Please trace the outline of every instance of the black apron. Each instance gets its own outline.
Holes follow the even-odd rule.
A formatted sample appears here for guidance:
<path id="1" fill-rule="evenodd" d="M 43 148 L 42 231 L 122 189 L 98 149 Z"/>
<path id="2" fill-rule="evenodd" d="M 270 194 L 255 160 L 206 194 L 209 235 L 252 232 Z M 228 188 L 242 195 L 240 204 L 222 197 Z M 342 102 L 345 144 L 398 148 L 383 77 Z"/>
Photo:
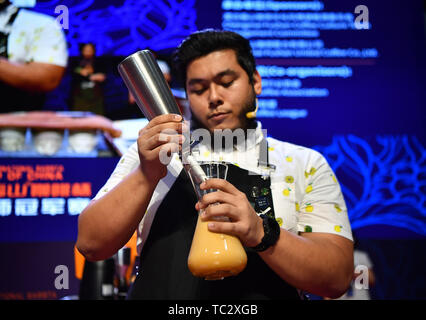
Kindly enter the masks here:
<path id="1" fill-rule="evenodd" d="M 246 249 L 247 257 L 247 266 L 239 275 L 217 280 L 210 281 L 195 277 L 190 272 L 187 265 L 187 261 L 198 216 L 195 206 L 197 198 L 186 172 L 183 169 L 159 207 L 154 218 L 148 237 L 142 249 L 138 274 L 128 295 L 128 299 L 159 299 L 163 300 L 196 299 L 300 299 L 297 290 L 289 285 L 276 274 L 259 256 L 256 252 Z M 262 210 L 265 204 L 273 206 L 270 190 L 270 178 L 250 174 L 245 170 L 229 164 L 228 169 L 227 180 L 240 190 L 245 193 L 255 209 Z M 267 214 L 274 215 L 273 210 L 269 210 Z"/>

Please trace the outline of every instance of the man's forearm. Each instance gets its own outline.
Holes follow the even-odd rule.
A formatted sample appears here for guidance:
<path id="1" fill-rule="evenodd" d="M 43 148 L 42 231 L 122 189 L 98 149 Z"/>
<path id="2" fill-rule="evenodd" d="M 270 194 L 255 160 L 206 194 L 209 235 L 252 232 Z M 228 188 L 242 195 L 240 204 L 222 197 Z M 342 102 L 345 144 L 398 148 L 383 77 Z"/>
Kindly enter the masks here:
<path id="1" fill-rule="evenodd" d="M 325 234 L 310 234 L 307 236 L 298 236 L 281 228 L 280 238 L 274 246 L 259 254 L 264 261 L 283 279 L 291 285 L 297 288 L 317 295 L 334 298 L 342 295 L 347 289 L 350 283 L 353 272 L 353 254 L 351 241 L 343 238 L 337 240 L 343 244 L 343 246 L 338 245 L 327 239 L 321 239 Z M 338 237 L 340 236 L 329 235 L 332 237 Z"/>
<path id="2" fill-rule="evenodd" d="M 55 89 L 59 84 L 65 71 L 65 68 L 60 66 L 50 64 L 42 63 L 15 64 L 3 58 L 0 58 L 0 82 L 2 82 L 13 87 L 32 92 L 46 92 Z"/>
<path id="3" fill-rule="evenodd" d="M 82 254 L 89 260 L 103 260 L 108 258 L 120 249 L 130 238 L 138 226 L 145 212 L 157 183 L 146 181 L 139 167 L 138 167 L 119 184 L 98 200 L 94 201 L 80 214 L 78 224 L 78 230 L 77 247 Z"/>

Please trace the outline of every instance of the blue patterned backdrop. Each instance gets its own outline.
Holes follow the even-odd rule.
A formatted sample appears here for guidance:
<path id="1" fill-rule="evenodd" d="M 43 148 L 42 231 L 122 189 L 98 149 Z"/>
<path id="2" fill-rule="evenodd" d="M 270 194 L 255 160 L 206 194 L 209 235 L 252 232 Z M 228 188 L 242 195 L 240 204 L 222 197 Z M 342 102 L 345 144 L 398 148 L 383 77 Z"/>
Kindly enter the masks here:
<path id="1" fill-rule="evenodd" d="M 377 224 L 404 228 L 426 237 L 426 153 L 424 148 L 416 137 L 407 135 L 395 136 L 377 136 L 375 141 L 369 141 L 353 135 L 346 136 L 334 136 L 331 145 L 314 147 L 326 157 L 339 179 L 347 204 L 352 228 L 356 229 Z"/>
<path id="2" fill-rule="evenodd" d="M 120 0 L 106 1 L 84 0 L 49 0 L 45 1 L 38 1 L 35 10 L 52 16 L 59 15 L 54 13 L 55 6 L 64 5 L 69 8 L 69 27 L 66 31 L 69 44 L 70 55 L 78 56 L 78 43 L 91 42 L 96 43 L 98 55 L 128 55 L 140 49 L 149 48 L 157 51 L 174 48 L 185 37 L 196 30 L 195 20 L 196 14 L 194 7 L 195 0 Z"/>

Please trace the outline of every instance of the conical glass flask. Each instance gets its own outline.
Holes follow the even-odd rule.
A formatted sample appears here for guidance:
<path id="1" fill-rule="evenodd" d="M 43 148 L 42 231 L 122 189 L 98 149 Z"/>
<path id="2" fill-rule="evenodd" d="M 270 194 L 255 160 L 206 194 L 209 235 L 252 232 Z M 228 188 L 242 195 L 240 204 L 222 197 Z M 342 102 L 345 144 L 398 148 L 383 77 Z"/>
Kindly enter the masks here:
<path id="1" fill-rule="evenodd" d="M 197 224 L 194 234 L 190 251 L 188 258 L 188 266 L 191 272 L 194 276 L 201 277 L 207 280 L 217 280 L 229 276 L 237 275 L 246 267 L 247 261 L 247 255 L 240 241 L 237 237 L 225 234 L 210 232 L 207 227 L 208 221 L 202 221 L 200 215 L 203 211 L 199 211 Z M 207 179 L 214 178 L 226 179 L 228 169 L 227 164 L 219 162 L 203 162 L 199 164 L 203 170 Z M 188 173 L 192 182 L 198 198 L 201 199 L 204 194 L 215 191 L 216 190 L 200 190 L 199 186 L 202 182 L 199 178 L 199 173 L 193 172 L 194 170 L 189 167 Z M 220 217 L 216 220 L 227 220 L 227 217 Z"/>

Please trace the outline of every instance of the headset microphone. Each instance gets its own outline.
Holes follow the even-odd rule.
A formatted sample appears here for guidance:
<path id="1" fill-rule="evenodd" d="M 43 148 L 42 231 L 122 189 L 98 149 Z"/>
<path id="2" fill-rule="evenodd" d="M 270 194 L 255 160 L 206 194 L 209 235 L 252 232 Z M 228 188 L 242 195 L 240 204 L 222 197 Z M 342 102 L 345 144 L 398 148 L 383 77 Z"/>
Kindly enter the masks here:
<path id="1" fill-rule="evenodd" d="M 250 112 L 247 112 L 246 115 L 247 118 L 251 119 L 255 118 L 258 110 L 258 99 L 256 98 L 255 106 L 255 110 Z"/>

